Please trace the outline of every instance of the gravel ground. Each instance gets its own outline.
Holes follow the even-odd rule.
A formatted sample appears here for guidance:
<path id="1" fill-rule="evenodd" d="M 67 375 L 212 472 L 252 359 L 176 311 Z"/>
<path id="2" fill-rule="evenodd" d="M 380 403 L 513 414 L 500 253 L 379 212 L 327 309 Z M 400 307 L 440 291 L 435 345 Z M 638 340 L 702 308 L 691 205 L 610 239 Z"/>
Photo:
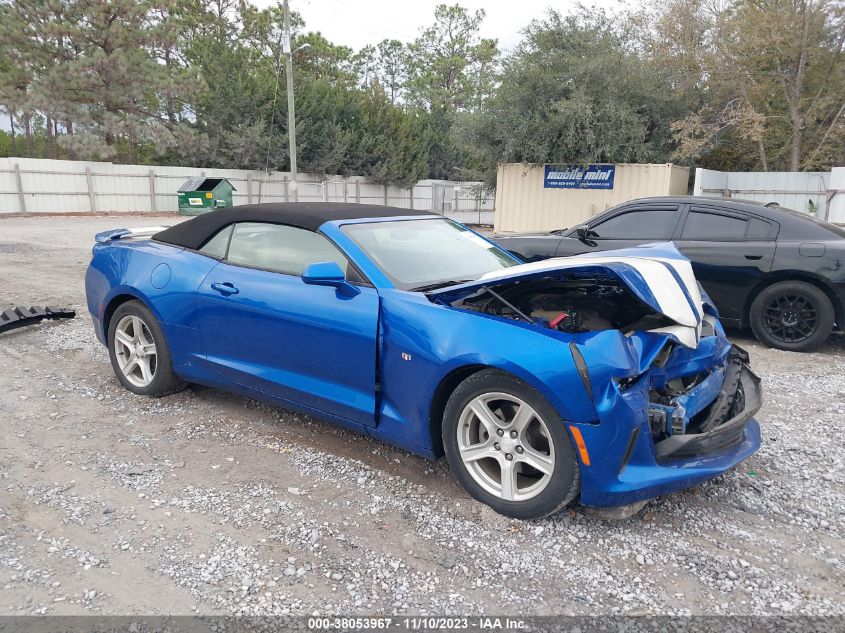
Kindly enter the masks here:
<path id="1" fill-rule="evenodd" d="M 651 502 L 633 518 L 615 523 L 594 519 L 578 506 L 546 520 L 523 522 L 504 518 L 468 498 L 453 479 L 444 460 L 431 462 L 296 413 L 197 386 L 159 401 L 136 396 L 119 387 L 84 307 L 83 277 L 94 232 L 120 226 L 175 222 L 175 218 L 0 218 L 0 304 L 59 304 L 77 307 L 79 318 L 22 329 L 0 336 L 0 614 L 350 614 L 383 613 L 448 614 L 482 613 L 557 614 L 845 614 L 843 530 L 843 414 L 845 410 L 845 345 L 838 336 L 820 353 L 802 355 L 769 350 L 738 334 L 764 384 L 763 449 L 740 467 L 707 484 Z"/>

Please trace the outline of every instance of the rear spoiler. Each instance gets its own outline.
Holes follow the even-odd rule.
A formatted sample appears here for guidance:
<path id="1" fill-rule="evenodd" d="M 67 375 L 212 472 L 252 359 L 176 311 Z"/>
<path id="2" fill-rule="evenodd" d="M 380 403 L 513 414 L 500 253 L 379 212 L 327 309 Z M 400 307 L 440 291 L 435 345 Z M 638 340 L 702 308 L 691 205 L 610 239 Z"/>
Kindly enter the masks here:
<path id="1" fill-rule="evenodd" d="M 147 227 L 123 228 L 97 233 L 94 240 L 99 243 L 104 243 L 115 240 L 130 239 L 147 238 L 151 237 L 155 234 L 170 227 L 165 226 L 151 226 Z"/>

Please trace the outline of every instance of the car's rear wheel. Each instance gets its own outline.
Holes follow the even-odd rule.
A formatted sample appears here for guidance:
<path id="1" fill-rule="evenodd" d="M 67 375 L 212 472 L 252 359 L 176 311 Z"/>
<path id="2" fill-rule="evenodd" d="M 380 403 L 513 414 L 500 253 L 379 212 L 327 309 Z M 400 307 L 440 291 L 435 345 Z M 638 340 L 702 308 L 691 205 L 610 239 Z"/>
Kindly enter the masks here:
<path id="1" fill-rule="evenodd" d="M 442 428 L 445 453 L 455 476 L 471 496 L 507 516 L 524 519 L 538 518 L 553 513 L 571 503 L 580 492 L 580 471 L 566 428 L 556 411 L 536 390 L 511 375 L 495 370 L 484 370 L 469 377 L 456 388 L 446 406 Z"/>
<path id="2" fill-rule="evenodd" d="M 809 283 L 798 281 L 786 281 L 776 283 L 762 290 L 755 299 L 750 310 L 750 324 L 757 339 L 772 347 L 789 351 L 809 351 L 816 348 L 828 339 L 832 331 L 834 323 L 834 309 L 827 295 L 819 288 Z"/>
<path id="3" fill-rule="evenodd" d="M 121 383 L 130 391 L 137 394 L 159 397 L 176 392 L 184 388 L 185 383 L 174 374 L 169 350 L 161 328 L 152 314 L 143 304 L 137 301 L 129 301 L 118 306 L 109 323 L 108 344 L 110 357 L 114 371 Z"/>

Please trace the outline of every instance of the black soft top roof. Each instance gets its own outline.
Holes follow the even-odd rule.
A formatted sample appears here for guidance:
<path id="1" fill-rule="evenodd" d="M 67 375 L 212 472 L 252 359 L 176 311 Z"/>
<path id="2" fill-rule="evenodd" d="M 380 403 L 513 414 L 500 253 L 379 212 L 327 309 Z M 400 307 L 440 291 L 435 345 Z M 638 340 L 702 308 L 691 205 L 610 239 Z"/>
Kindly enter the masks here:
<path id="1" fill-rule="evenodd" d="M 223 227 L 236 222 L 262 222 L 288 225 L 315 232 L 324 222 L 341 220 L 406 216 L 435 216 L 432 212 L 391 207 L 361 204 L 320 202 L 322 203 L 270 203 L 236 206 L 217 210 L 197 216 L 153 235 L 154 240 L 196 250 Z"/>

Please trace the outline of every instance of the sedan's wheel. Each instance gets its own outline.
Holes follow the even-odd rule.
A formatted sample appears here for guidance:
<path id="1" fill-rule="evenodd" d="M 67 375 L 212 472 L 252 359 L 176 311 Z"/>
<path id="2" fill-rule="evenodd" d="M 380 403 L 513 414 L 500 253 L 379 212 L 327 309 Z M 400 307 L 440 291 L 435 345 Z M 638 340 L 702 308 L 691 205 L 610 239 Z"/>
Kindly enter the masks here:
<path id="1" fill-rule="evenodd" d="M 757 338 L 772 347 L 792 351 L 808 351 L 824 343 L 832 331 L 834 320 L 834 312 L 830 301 L 823 291 L 810 283 L 795 281 L 788 281 L 774 284 L 766 288 L 755 298 L 750 311 L 751 326 Z"/>
<path id="2" fill-rule="evenodd" d="M 108 340 L 110 356 L 115 373 L 123 385 L 129 390 L 135 393 L 157 397 L 173 393 L 184 387 L 184 383 L 173 373 L 170 353 L 160 327 L 151 312 L 142 303 L 135 301 L 130 301 L 119 306 L 109 322 Z"/>
<path id="3" fill-rule="evenodd" d="M 485 370 L 472 376 L 459 385 L 447 403 L 443 426 L 444 449 L 457 478 L 472 496 L 506 515 L 521 518 L 534 518 L 549 514 L 568 504 L 577 496 L 580 486 L 580 473 L 566 429 L 558 414 L 534 389 L 510 375 L 493 370 Z"/>

